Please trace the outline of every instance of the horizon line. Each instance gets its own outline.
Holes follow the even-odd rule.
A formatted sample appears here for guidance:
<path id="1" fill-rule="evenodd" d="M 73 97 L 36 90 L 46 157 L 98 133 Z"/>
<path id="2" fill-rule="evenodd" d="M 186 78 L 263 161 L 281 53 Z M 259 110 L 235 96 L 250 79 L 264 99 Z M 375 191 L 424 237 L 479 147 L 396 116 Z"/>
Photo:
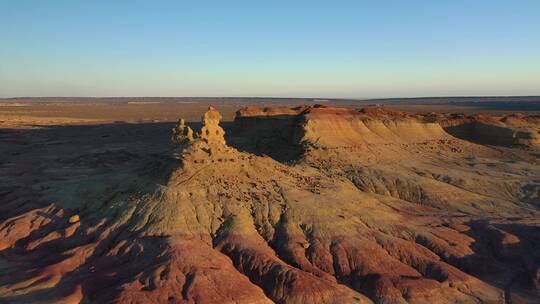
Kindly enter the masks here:
<path id="1" fill-rule="evenodd" d="M 76 98 L 87 99 L 127 99 L 132 98 L 145 99 L 164 99 L 168 98 L 173 99 L 209 99 L 213 98 L 218 99 L 315 99 L 342 100 L 356 100 L 360 101 L 377 100 L 408 99 L 427 99 L 432 98 L 436 99 L 443 98 L 536 98 L 536 97 L 540 98 L 540 94 L 538 95 L 436 95 L 401 97 L 321 97 L 292 97 L 284 96 L 286 97 L 266 96 L 26 96 L 4 97 L 0 97 L 0 100 L 21 99 L 51 99 L 55 98 L 62 99 Z"/>

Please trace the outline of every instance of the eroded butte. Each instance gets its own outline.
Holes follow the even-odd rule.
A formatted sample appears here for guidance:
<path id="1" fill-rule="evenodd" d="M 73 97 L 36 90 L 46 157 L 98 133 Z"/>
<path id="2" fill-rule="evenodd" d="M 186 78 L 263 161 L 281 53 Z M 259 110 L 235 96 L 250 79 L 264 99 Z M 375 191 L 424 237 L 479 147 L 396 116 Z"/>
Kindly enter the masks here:
<path id="1" fill-rule="evenodd" d="M 0 209 L 0 303 L 423 303 L 538 303 L 540 296 L 540 148 L 540 117 L 515 115 L 503 117 L 432 114 L 416 115 L 395 112 L 378 107 L 360 109 L 307 106 L 292 108 L 244 108 L 238 111 L 233 125 L 225 130 L 219 126 L 221 115 L 212 107 L 203 116 L 201 129 L 188 127 L 182 120 L 172 133 L 172 144 L 146 146 L 145 155 L 128 136 L 129 149 L 114 150 L 115 141 L 105 151 L 89 147 L 82 156 L 65 154 L 55 169 L 29 161 L 26 167 L 58 178 L 32 181 L 5 166 Z M 53 143 L 46 151 L 60 153 Z M 164 129 L 162 138 L 171 137 Z"/>

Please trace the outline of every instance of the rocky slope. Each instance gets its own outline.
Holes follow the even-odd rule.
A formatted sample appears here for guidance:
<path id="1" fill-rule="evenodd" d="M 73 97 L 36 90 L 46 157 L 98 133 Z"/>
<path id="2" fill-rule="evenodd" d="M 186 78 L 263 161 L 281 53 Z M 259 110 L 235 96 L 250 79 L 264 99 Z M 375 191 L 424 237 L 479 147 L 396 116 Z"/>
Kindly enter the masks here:
<path id="1" fill-rule="evenodd" d="M 501 117 L 497 117 L 481 115 L 468 116 L 464 115 L 453 115 L 440 122 L 447 132 L 457 137 L 480 143 L 496 145 L 511 146 L 517 146 L 540 149 L 540 116 L 536 115 L 530 116 L 526 116 L 519 114 L 514 114 Z"/>
<path id="2" fill-rule="evenodd" d="M 527 148 L 479 145 L 466 136 L 455 137 L 449 129 L 470 123 L 450 116 L 409 115 L 379 108 L 353 109 L 316 106 L 291 108 L 246 108 L 239 111 L 234 125 L 228 134 L 219 126 L 220 114 L 211 107 L 202 118 L 202 129 L 195 132 L 182 121 L 173 131 L 174 150 L 160 153 L 143 161 L 130 154 L 95 155 L 94 165 L 109 161 L 138 163 L 123 171 L 102 170 L 67 180 L 42 182 L 33 186 L 41 189 L 34 197 L 23 196 L 21 190 L 4 189 L 0 213 L 0 302 L 17 303 L 437 303 L 537 303 L 540 298 L 540 169 L 534 144 L 527 141 Z M 530 128 L 538 123 L 529 118 Z M 86 157 L 77 162 L 93 160 Z"/>

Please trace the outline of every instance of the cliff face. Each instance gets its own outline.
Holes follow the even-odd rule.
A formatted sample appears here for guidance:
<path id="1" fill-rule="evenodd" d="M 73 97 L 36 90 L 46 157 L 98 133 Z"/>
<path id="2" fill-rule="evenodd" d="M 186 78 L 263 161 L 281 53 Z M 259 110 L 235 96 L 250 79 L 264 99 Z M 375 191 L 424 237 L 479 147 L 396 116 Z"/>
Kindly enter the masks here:
<path id="1" fill-rule="evenodd" d="M 375 144 L 416 143 L 424 141 L 462 139 L 476 143 L 499 146 L 517 146 L 535 149 L 540 148 L 540 117 L 535 115 L 527 116 L 516 114 L 499 117 L 482 115 L 467 116 L 459 114 L 445 115 L 414 115 L 407 113 L 390 111 L 382 107 L 365 108 L 360 110 L 348 108 L 330 108 L 322 106 L 309 107 L 259 109 L 251 107 L 238 110 L 235 122 L 238 137 L 242 137 L 244 141 L 250 140 L 262 149 L 270 147 L 277 149 L 285 144 L 294 145 L 308 143 L 328 148 L 345 147 L 357 147 Z M 268 145 L 273 140 L 274 144 Z"/>
<path id="2" fill-rule="evenodd" d="M 506 146 L 518 146 L 532 148 L 536 149 L 540 148 L 540 120 L 538 116 L 531 116 L 511 115 L 503 117 L 487 117 L 479 115 L 473 116 L 463 116 L 458 116 L 450 117 L 442 121 L 441 124 L 447 132 L 457 137 L 483 144 Z"/>
<path id="3" fill-rule="evenodd" d="M 0 210 L 8 214 L 6 208 L 26 210 L 15 216 L 2 217 L 1 257 L 0 300 L 11 302 L 175 303 L 503 303 L 509 299 L 532 303 L 538 300 L 540 260 L 538 233 L 540 229 L 540 167 L 533 153 L 518 149 L 495 149 L 457 138 L 445 131 L 444 119 L 393 112 L 378 108 L 364 110 L 318 107 L 251 109 L 239 110 L 234 126 L 226 136 L 219 125 L 220 115 L 212 108 L 202 117 L 203 127 L 197 133 L 182 122 L 174 131 L 175 150 L 172 157 L 122 175 L 80 180 L 77 184 L 55 185 L 71 191 L 58 192 L 51 188 L 43 198 L 53 203 L 42 208 L 28 208 L 28 203 L 13 197 Z M 81 217 L 73 224 L 68 220 L 75 212 Z"/>
<path id="4" fill-rule="evenodd" d="M 423 122 L 417 118 L 398 113 L 389 112 L 376 114 L 348 109 L 313 108 L 305 112 L 303 117 L 304 137 L 300 140 L 313 143 L 322 147 L 332 148 L 345 147 L 364 147 L 372 145 L 397 144 L 404 144 L 450 138 L 438 123 Z"/>
<path id="5" fill-rule="evenodd" d="M 303 127 L 300 122 L 302 119 L 302 113 L 308 107 L 284 108 L 263 108 L 247 107 L 237 111 L 233 126 L 234 134 L 231 139 L 234 145 L 239 146 L 248 151 L 260 155 L 272 155 L 273 158 L 282 161 L 289 161 L 299 157 L 303 150 L 300 145 L 300 139 L 304 132 Z"/>
<path id="6" fill-rule="evenodd" d="M 363 152 L 357 157 L 385 157 L 379 153 L 372 153 L 378 149 L 386 149 L 385 147 L 400 147 L 404 148 L 435 143 L 451 142 L 458 139 L 445 131 L 440 122 L 433 118 L 391 111 L 381 108 L 367 108 L 360 110 L 348 108 L 330 108 L 322 106 L 300 107 L 289 109 L 259 109 L 247 108 L 239 110 L 236 116 L 234 134 L 232 138 L 234 144 L 255 153 L 267 154 L 277 159 L 282 159 L 284 154 L 298 158 L 304 157 L 311 151 L 315 149 L 323 149 L 329 151 L 354 150 Z M 395 150 L 387 155 L 394 156 Z M 452 149 L 460 149 L 459 144 Z"/>

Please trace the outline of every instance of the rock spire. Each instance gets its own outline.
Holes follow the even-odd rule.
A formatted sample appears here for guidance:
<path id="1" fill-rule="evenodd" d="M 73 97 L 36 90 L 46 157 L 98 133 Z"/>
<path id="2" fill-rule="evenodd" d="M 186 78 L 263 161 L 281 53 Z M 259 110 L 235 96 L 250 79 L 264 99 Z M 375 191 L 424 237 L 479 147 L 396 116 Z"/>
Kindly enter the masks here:
<path id="1" fill-rule="evenodd" d="M 184 164 L 195 163 L 202 163 L 218 161 L 219 162 L 232 161 L 232 154 L 234 154 L 234 149 L 227 146 L 224 136 L 226 132 L 218 125 L 223 116 L 211 105 L 201 118 L 202 126 L 200 132 L 194 133 L 190 127 L 185 125 L 185 121 L 180 119 L 177 127 L 172 130 L 172 137 L 173 141 L 180 144 L 181 152 L 181 159 Z"/>
<path id="2" fill-rule="evenodd" d="M 203 126 L 198 136 L 207 143 L 210 144 L 215 144 L 213 143 L 219 144 L 226 145 L 224 137 L 225 133 L 223 129 L 219 125 L 219 123 L 222 118 L 221 114 L 217 111 L 214 107 L 210 106 L 207 111 L 202 117 L 202 122 Z"/>

